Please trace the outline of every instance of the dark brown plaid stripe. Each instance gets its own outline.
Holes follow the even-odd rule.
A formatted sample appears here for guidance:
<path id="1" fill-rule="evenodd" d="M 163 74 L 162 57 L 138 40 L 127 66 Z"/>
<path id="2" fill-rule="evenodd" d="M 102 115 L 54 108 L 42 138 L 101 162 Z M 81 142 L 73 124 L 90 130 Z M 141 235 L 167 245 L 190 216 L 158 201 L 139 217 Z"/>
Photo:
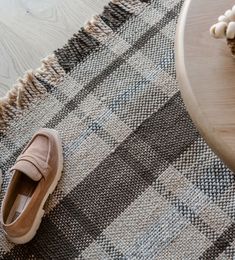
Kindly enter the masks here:
<path id="1" fill-rule="evenodd" d="M 234 240 L 235 238 L 235 223 L 232 223 L 219 237 L 213 244 L 211 247 L 206 250 L 200 258 L 201 260 L 214 259 L 220 255 Z"/>
<path id="2" fill-rule="evenodd" d="M 85 59 L 90 53 L 96 50 L 100 46 L 100 42 L 90 35 L 82 28 L 78 33 L 74 35 L 74 37 L 70 39 L 67 45 L 62 48 L 55 51 L 55 55 L 56 55 L 58 59 L 60 64 L 65 70 L 67 72 L 71 71 L 76 65 L 78 63 Z M 106 6 L 105 5 L 104 10 L 101 15 L 101 19 L 114 31 L 115 31 L 133 15 L 129 12 L 123 8 L 111 2 Z M 149 3 L 151 0 L 141 0 L 139 1 Z"/>

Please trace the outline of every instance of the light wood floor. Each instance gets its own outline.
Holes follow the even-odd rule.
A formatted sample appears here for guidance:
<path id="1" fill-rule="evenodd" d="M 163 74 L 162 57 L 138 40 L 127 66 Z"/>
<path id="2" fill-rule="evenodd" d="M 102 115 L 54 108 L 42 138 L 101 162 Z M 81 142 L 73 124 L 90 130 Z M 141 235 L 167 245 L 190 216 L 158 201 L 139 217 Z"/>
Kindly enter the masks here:
<path id="1" fill-rule="evenodd" d="M 40 60 L 57 48 L 62 46 L 72 34 L 78 31 L 80 27 L 94 15 L 100 13 L 109 0 L 0 0 L 0 96 L 3 96 L 15 82 L 18 77 L 23 75 L 25 71 L 31 68 L 36 69 L 40 64 Z"/>

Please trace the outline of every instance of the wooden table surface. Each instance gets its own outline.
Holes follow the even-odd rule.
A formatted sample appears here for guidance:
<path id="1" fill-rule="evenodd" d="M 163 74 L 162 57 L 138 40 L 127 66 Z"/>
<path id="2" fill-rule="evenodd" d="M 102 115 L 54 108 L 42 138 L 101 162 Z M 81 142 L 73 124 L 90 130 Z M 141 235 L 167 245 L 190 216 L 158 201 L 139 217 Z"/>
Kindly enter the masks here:
<path id="1" fill-rule="evenodd" d="M 235 172 L 235 59 L 231 57 L 230 52 L 227 47 L 225 40 L 216 40 L 211 38 L 209 34 L 209 29 L 211 25 L 217 22 L 217 17 L 229 9 L 234 5 L 234 0 L 186 0 L 184 8 L 179 22 L 176 40 L 176 61 L 177 73 L 181 91 L 188 110 L 192 118 L 207 142 L 226 164 Z"/>
<path id="2" fill-rule="evenodd" d="M 109 2 L 109 0 L 0 0 L 0 96 L 3 96 L 7 91 L 15 82 L 18 77 L 23 75 L 25 71 L 31 68 L 37 68 L 40 64 L 40 60 L 49 54 L 58 47 L 62 47 L 70 37 L 94 15 L 99 13 L 103 10 L 103 6 Z"/>

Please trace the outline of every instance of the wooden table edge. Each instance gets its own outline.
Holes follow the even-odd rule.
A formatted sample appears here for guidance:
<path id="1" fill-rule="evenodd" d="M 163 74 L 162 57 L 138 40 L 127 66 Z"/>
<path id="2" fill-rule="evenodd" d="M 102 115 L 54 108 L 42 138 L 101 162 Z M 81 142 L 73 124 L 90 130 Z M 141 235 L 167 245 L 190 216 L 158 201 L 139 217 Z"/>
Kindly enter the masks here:
<path id="1" fill-rule="evenodd" d="M 175 48 L 176 68 L 177 78 L 182 97 L 186 106 L 186 108 L 190 115 L 193 121 L 200 133 L 207 143 L 211 148 L 228 167 L 233 171 L 235 171 L 235 155 L 230 147 L 218 137 L 216 132 L 207 120 L 203 117 L 203 113 L 200 109 L 191 87 L 190 82 L 187 75 L 187 71 L 185 63 L 185 53 L 184 49 L 185 35 L 185 31 L 188 11 L 190 7 L 191 0 L 186 0 L 182 9 L 178 22 L 176 34 L 175 44 Z M 209 27 L 208 32 L 209 34 Z"/>

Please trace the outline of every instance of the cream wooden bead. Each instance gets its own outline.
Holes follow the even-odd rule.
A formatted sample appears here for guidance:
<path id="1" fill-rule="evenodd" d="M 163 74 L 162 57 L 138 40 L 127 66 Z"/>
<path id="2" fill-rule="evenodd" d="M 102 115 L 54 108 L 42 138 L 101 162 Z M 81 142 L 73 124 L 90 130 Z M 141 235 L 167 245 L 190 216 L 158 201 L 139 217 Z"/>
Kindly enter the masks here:
<path id="1" fill-rule="evenodd" d="M 229 18 L 224 15 L 220 15 L 222 16 L 219 16 L 218 21 L 220 22 L 224 22 L 228 23 L 229 22 Z"/>
<path id="2" fill-rule="evenodd" d="M 232 8 L 232 11 L 235 17 L 235 4 Z"/>
<path id="3" fill-rule="evenodd" d="M 230 21 L 235 21 L 235 6 L 233 6 L 233 8 L 231 10 L 230 17 Z"/>
<path id="4" fill-rule="evenodd" d="M 235 37 L 235 22 L 230 22 L 228 25 L 226 33 L 226 37 L 229 39 L 234 39 Z"/>
<path id="5" fill-rule="evenodd" d="M 226 37 L 227 23 L 225 22 L 220 22 L 214 25 L 210 28 L 210 32 L 211 36 L 213 36 L 215 38 L 224 38 Z"/>
<path id="6" fill-rule="evenodd" d="M 232 20 L 232 16 L 233 16 L 232 10 L 227 10 L 224 15 L 228 18 L 228 22 L 230 22 Z"/>

